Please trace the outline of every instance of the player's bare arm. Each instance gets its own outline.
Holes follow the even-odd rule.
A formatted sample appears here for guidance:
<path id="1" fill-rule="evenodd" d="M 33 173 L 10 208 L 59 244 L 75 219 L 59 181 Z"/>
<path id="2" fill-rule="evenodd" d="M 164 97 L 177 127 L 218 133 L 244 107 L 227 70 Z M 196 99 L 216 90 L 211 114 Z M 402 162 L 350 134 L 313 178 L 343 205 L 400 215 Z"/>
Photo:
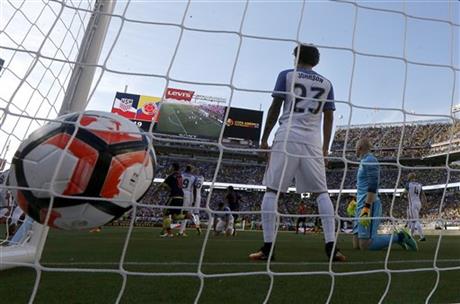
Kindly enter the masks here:
<path id="1" fill-rule="evenodd" d="M 278 97 L 274 97 L 272 101 L 272 103 L 268 111 L 266 119 L 265 124 L 263 135 L 261 141 L 261 149 L 268 149 L 268 139 L 270 135 L 271 132 L 276 124 L 277 123 L 281 108 L 282 105 L 284 100 L 282 98 Z"/>
<path id="2" fill-rule="evenodd" d="M 374 192 L 367 192 L 366 202 L 366 206 L 367 204 L 371 207 L 372 207 L 372 203 L 376 200 L 376 193 Z"/>
<path id="3" fill-rule="evenodd" d="M 330 110 L 326 110 L 325 112 L 324 110 L 323 127 L 323 156 L 327 157 L 329 153 L 329 148 L 331 137 L 333 125 L 334 111 Z M 325 157 L 325 165 L 327 165 L 328 161 Z"/>
<path id="4" fill-rule="evenodd" d="M 371 166 L 369 166 L 367 170 L 368 188 L 366 199 L 364 207 L 361 212 L 361 217 L 365 217 L 367 218 L 370 216 L 372 208 L 373 203 L 376 201 L 377 197 L 377 190 L 378 186 L 377 182 L 378 178 L 378 172 L 376 164 Z M 370 224 L 370 220 L 366 219 L 361 223 L 366 226 Z"/>

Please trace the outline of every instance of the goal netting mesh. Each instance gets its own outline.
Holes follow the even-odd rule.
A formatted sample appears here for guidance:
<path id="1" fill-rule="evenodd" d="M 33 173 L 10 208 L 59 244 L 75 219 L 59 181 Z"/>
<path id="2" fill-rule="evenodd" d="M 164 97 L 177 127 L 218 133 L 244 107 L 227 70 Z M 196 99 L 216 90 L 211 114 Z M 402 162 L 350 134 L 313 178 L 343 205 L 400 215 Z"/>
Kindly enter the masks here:
<path id="1" fill-rule="evenodd" d="M 454 111 L 459 99 L 459 1 L 424 2 L 289 1 L 285 2 L 255 1 L 175 1 L 41 0 L 33 1 L 5 0 L 0 2 L 0 159 L 5 176 L 17 147 L 30 133 L 63 113 L 88 109 L 110 111 L 116 90 L 164 97 L 168 88 L 175 87 L 224 98 L 227 106 L 267 110 L 277 73 L 292 66 L 292 49 L 300 43 L 314 43 L 320 49 L 322 61 L 317 69 L 334 83 L 337 127 L 330 160 L 341 164 L 327 176 L 334 196 L 336 225 L 352 220 L 343 213 L 347 193 L 353 192 L 357 160 L 353 154 L 354 145 L 361 134 L 380 139 L 373 145 L 384 148 L 379 153 L 388 203 L 383 221 L 387 230 L 403 225 L 405 218 L 398 213 L 403 183 L 409 172 L 433 177 L 424 188 L 433 202 L 429 224 L 446 225 L 446 202 L 457 199 L 459 170 L 452 166 L 454 152 L 459 151 L 458 123 Z M 460 246 L 457 239 L 447 238 L 442 229 L 424 257 L 395 258 L 390 247 L 382 259 L 365 260 L 365 253 L 348 251 L 351 260 L 343 266 L 307 258 L 316 249 L 300 247 L 280 230 L 299 217 L 294 209 L 281 204 L 277 213 L 278 261 L 254 265 L 246 262 L 247 254 L 263 241 L 261 234 L 226 242 L 213 238 L 211 220 L 216 210 L 216 200 L 223 198 L 221 186 L 230 181 L 255 186 L 259 181 L 246 169 L 230 170 L 227 158 L 235 159 L 235 155 L 259 152 L 257 148 L 226 144 L 223 125 L 216 141 L 148 134 L 155 143 L 187 150 L 210 150 L 214 161 L 198 165 L 207 168 L 205 204 L 201 209 L 203 220 L 209 223 L 203 238 L 186 240 L 175 247 L 152 236 L 158 234 L 135 226 L 137 221 L 157 217 L 164 208 L 161 195 L 133 204 L 135 208 L 119 222 L 122 228 L 98 235 L 46 230 L 27 218 L 14 216 L 14 203 L 8 195 L 4 176 L 1 185 L 2 223 L 0 251 L 0 269 L 18 268 L 0 273 L 11 281 L 20 280 L 22 299 L 47 302 L 60 287 L 71 291 L 73 283 L 64 284 L 66 276 L 85 287 L 75 288 L 75 302 L 94 301 L 99 296 L 109 302 L 133 302 L 160 299 L 164 302 L 231 302 L 232 295 L 255 302 L 293 301 L 309 289 L 309 299 L 313 299 L 317 287 L 320 302 L 352 301 L 358 292 L 375 302 L 396 301 L 393 291 L 416 275 L 413 289 L 419 289 L 426 303 L 439 300 L 439 293 L 454 293 L 442 301 L 460 301 L 453 279 L 460 274 Z M 261 194 L 250 193 L 251 206 L 236 213 L 248 223 L 260 221 Z M 442 165 L 432 166 L 406 160 L 423 158 L 415 152 L 424 144 L 430 146 L 431 155 L 445 157 Z M 28 232 L 13 240 L 9 227 L 13 219 L 19 228 L 27 225 Z M 441 131 L 427 136 L 425 125 L 443 119 Z M 173 154 L 161 159 L 159 169 L 175 160 Z M 103 26 L 100 16 L 111 23 L 101 34 L 97 29 Z M 167 290 L 176 289 L 189 294 L 181 298 Z M 294 260 L 283 260 L 282 256 L 294 253 Z M 107 283 L 110 293 L 96 286 Z M 170 293 L 168 300 L 162 299 L 161 292 Z M 186 159 L 177 152 L 179 162 L 186 163 Z M 339 246 L 343 236 L 338 228 Z M 164 169 L 155 177 L 164 178 Z M 307 218 L 319 217 L 316 211 Z M 358 284 L 362 290 L 349 287 Z M 10 292 L 1 286 L 2 294 Z"/>

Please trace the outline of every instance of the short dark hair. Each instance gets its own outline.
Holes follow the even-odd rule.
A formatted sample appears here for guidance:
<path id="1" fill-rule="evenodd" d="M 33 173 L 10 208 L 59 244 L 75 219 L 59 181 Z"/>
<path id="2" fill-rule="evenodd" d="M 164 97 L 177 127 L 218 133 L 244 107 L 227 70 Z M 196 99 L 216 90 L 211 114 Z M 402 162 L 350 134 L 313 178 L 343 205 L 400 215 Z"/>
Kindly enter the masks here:
<path id="1" fill-rule="evenodd" d="M 193 166 L 189 164 L 188 166 L 187 164 L 185 171 L 188 172 L 192 172 Z"/>
<path id="2" fill-rule="evenodd" d="M 319 62 L 320 58 L 320 54 L 318 48 L 311 44 L 301 44 L 299 54 L 298 53 L 298 47 L 297 45 L 294 49 L 293 54 L 295 56 L 299 55 L 298 63 L 311 65 L 312 67 L 316 66 Z"/>
<path id="3" fill-rule="evenodd" d="M 227 190 L 232 191 L 234 190 L 233 186 L 228 186 Z"/>
<path id="4" fill-rule="evenodd" d="M 174 171 L 179 171 L 180 167 L 178 163 L 172 163 L 171 167 L 172 167 Z"/>
<path id="5" fill-rule="evenodd" d="M 224 203 L 222 202 L 221 201 L 218 205 L 218 208 L 221 209 L 224 207 Z"/>

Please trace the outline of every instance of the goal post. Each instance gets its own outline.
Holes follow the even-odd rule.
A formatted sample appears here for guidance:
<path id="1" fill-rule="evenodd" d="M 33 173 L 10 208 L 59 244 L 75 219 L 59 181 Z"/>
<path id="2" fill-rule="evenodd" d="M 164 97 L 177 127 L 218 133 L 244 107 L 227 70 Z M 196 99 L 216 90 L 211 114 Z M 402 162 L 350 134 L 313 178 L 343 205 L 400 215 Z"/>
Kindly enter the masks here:
<path id="1" fill-rule="evenodd" d="M 48 232 L 49 228 L 38 223 L 27 217 L 25 221 L 11 239 L 10 245 L 4 246 L 0 249 L 0 271 L 21 266 L 30 266 L 36 259 L 39 260 L 43 250 L 43 243 L 40 241 L 42 237 L 46 237 Z"/>
<path id="2" fill-rule="evenodd" d="M 116 0 L 89 0 L 76 2 L 80 5 L 76 8 L 64 2 L 54 1 L 26 3 L 22 2 L 4 2 L 0 4 L 1 9 L 7 10 L 6 6 L 11 7 L 13 12 L 6 15 L 7 19 L 0 26 L 4 26 L 5 34 L 0 42 L 5 42 L 5 35 L 16 48 L 8 47 L 12 54 L 0 73 L 0 85 L 11 81 L 19 64 L 16 55 L 23 52 L 32 56 L 37 64 L 32 64 L 17 88 L 8 101 L 6 94 L 0 98 L 6 105 L 2 112 L 2 132 L 0 136 L 3 143 L 1 155 L 6 155 L 4 161 L 9 162 L 11 155 L 9 144 L 13 136 L 22 141 L 26 134 L 19 138 L 16 130 L 12 130 L 8 135 L 8 116 L 30 116 L 25 109 L 18 106 L 21 102 L 14 104 L 14 100 L 25 97 L 21 92 L 21 85 L 28 85 L 27 78 L 36 78 L 32 69 L 36 66 L 44 65 L 40 58 L 41 54 L 35 54 L 23 46 L 27 39 L 33 39 L 29 36 L 30 30 L 22 37 L 16 33 L 14 29 L 9 29 L 10 24 L 14 24 L 21 14 L 31 23 L 28 14 L 33 15 L 32 9 L 40 12 L 35 22 L 39 21 L 41 17 L 46 18 L 54 17 L 54 24 L 60 24 L 67 30 L 61 42 L 53 41 L 53 31 L 43 35 L 41 44 L 45 45 L 49 41 L 64 57 L 69 68 L 67 74 L 60 74 L 63 68 L 52 70 L 52 63 L 47 65 L 47 70 L 54 79 L 46 80 L 52 82 L 50 92 L 54 86 L 60 86 L 61 93 L 52 100 L 45 94 L 37 108 L 41 107 L 46 102 L 60 105 L 60 109 L 49 113 L 46 117 L 31 116 L 31 120 L 41 124 L 47 119 L 53 119 L 60 115 L 85 110 L 93 79 L 116 2 Z M 26 217 L 25 221 L 6 244 L 0 248 L 0 270 L 27 265 L 40 260 L 49 228 L 41 225 Z M 73 39 L 73 46 L 79 46 L 76 53 L 74 47 L 69 47 L 63 42 L 70 37 Z M 51 7 L 53 2 L 60 5 L 60 12 L 52 9 L 46 10 Z M 69 21 L 62 12 L 67 9 L 73 16 Z M 28 103 L 40 102 L 30 97 Z M 9 112 L 10 103 L 13 103 L 13 111 Z M 87 3 L 88 7 L 82 7 L 82 3 Z M 31 29 L 37 25 L 30 23 Z M 0 187 L 5 188 L 5 182 Z M 38 92 L 39 88 L 32 88 Z M 0 44 L 0 49 L 5 46 Z M 86 10 L 81 13 L 80 9 Z M 19 109 L 19 113 L 14 112 Z"/>
<path id="3" fill-rule="evenodd" d="M 88 102 L 88 98 L 96 69 L 110 22 L 114 8 L 116 4 L 116 0 L 96 0 L 94 6 L 94 10 L 88 23 L 79 50 L 76 60 L 76 64 L 73 70 L 60 112 L 60 115 L 84 110 Z"/>

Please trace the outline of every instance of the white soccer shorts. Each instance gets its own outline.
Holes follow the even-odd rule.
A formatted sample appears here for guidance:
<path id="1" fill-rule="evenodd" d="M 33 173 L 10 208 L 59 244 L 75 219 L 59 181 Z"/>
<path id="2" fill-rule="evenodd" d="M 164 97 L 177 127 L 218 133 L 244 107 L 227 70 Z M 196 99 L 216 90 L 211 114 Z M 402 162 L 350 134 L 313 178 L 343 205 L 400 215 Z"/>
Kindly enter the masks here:
<path id="1" fill-rule="evenodd" d="M 192 194 L 185 191 L 184 192 L 183 203 L 183 207 L 185 208 L 189 208 L 186 210 L 191 211 L 190 207 L 192 207 Z"/>
<path id="2" fill-rule="evenodd" d="M 263 185 L 273 190 L 278 190 L 285 193 L 295 177 L 296 193 L 303 193 L 307 192 L 320 193 L 327 191 L 327 187 L 324 160 L 322 153 L 322 149 L 313 145 L 309 145 L 289 142 L 287 143 L 286 150 L 292 155 L 288 155 L 283 152 L 284 142 L 274 142 L 271 150 L 269 163 L 264 176 Z M 286 169 L 283 176 L 283 169 L 286 161 L 287 162 Z"/>
<path id="3" fill-rule="evenodd" d="M 408 213 L 408 219 L 415 220 L 419 220 L 419 215 L 421 208 L 421 202 L 419 201 L 414 201 L 409 204 Z"/>
<path id="4" fill-rule="evenodd" d="M 227 231 L 232 232 L 233 230 L 234 220 L 232 219 L 229 220 L 228 226 L 226 225 L 226 221 L 223 220 L 219 218 L 216 220 L 218 221 L 216 225 L 216 232 L 225 232 Z"/>

